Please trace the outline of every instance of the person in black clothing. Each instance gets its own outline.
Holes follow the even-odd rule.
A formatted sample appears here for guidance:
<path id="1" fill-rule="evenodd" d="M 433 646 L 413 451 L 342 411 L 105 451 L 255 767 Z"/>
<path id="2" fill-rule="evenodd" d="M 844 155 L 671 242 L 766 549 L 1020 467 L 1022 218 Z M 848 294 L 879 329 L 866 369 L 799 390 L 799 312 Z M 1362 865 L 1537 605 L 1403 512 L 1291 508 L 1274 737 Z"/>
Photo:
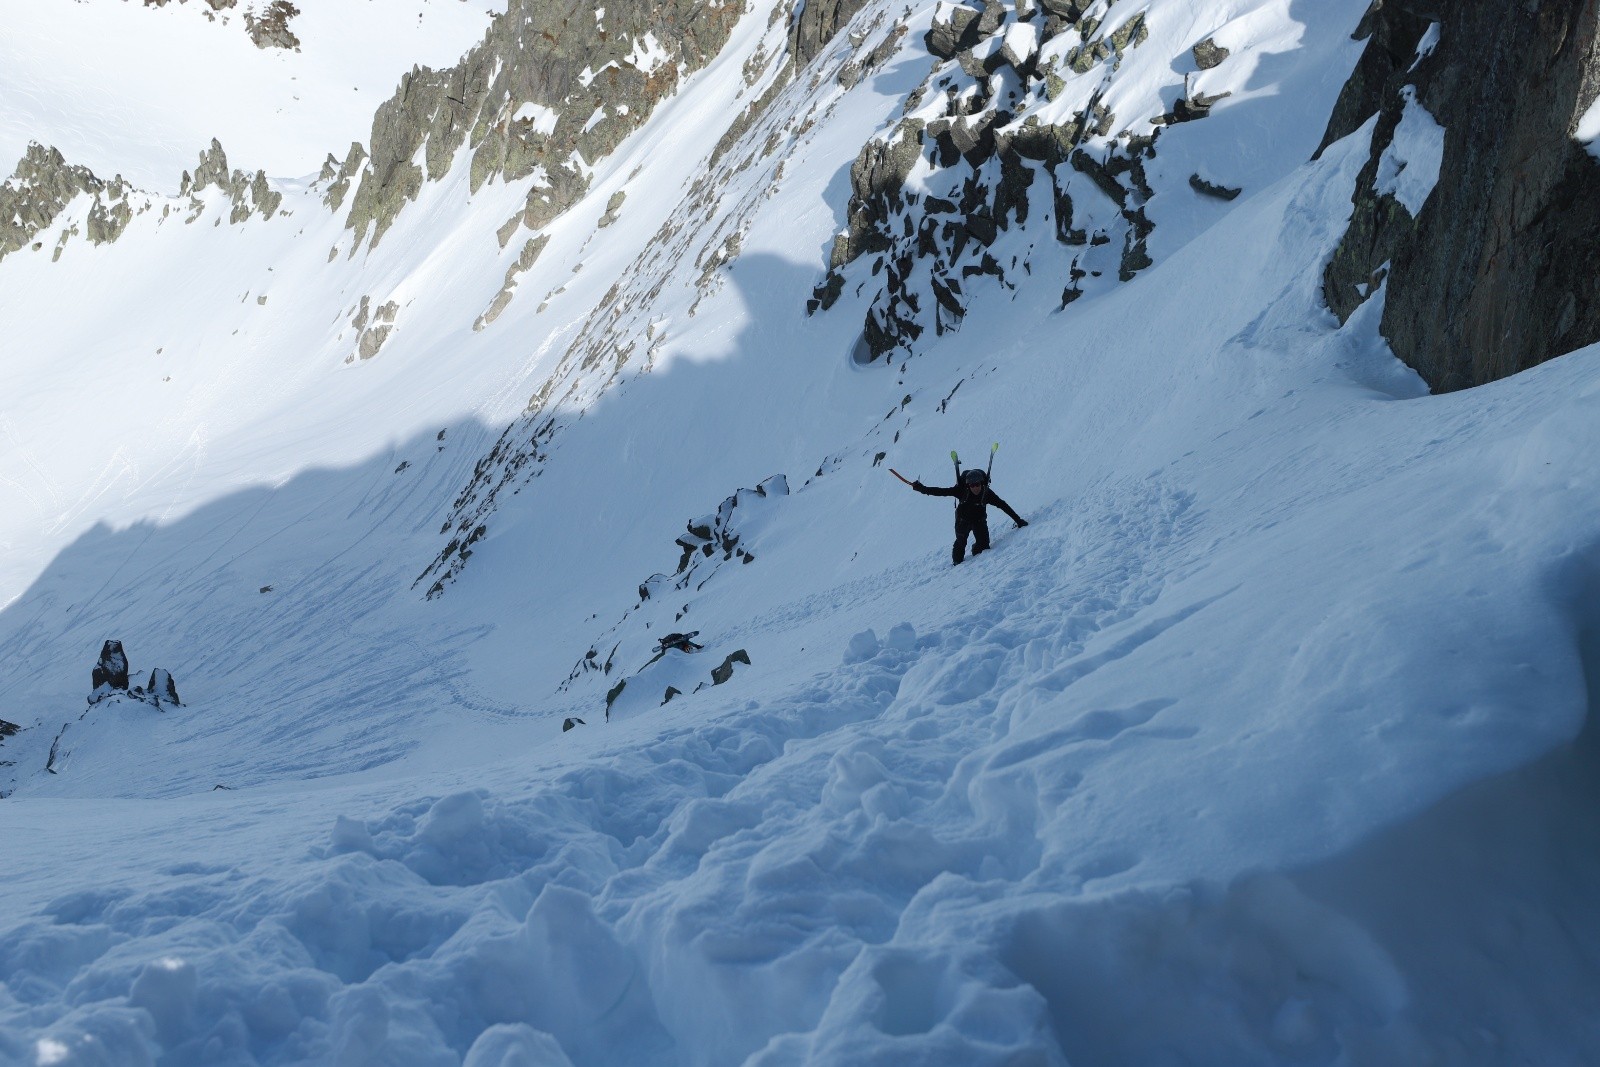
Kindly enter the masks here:
<path id="1" fill-rule="evenodd" d="M 972 550 L 974 555 L 989 549 L 990 541 L 986 509 L 991 505 L 1000 508 L 1021 529 L 1029 524 L 989 487 L 987 474 L 982 470 L 972 469 L 961 473 L 958 485 L 950 487 L 928 487 L 918 480 L 911 483 L 914 490 L 925 495 L 954 497 L 958 499 L 955 517 L 955 540 L 952 552 L 953 563 L 958 564 L 964 560 L 969 535 L 972 539 Z"/>
<path id="2" fill-rule="evenodd" d="M 704 646 L 691 640 L 698 635 L 699 631 L 693 631 L 687 634 L 674 632 L 666 635 L 657 642 L 657 653 L 663 653 L 668 650 L 673 649 L 688 653 L 701 651 Z"/>

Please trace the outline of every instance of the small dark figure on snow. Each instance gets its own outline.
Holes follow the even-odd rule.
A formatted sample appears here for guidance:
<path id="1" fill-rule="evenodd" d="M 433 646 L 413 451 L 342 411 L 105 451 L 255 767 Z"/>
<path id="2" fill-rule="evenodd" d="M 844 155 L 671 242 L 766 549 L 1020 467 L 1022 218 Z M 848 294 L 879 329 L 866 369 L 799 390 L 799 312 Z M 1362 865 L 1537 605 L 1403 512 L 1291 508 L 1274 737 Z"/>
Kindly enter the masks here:
<path id="1" fill-rule="evenodd" d="M 670 633 L 659 639 L 657 646 L 657 653 L 663 653 L 668 650 L 674 649 L 688 653 L 697 652 L 703 649 L 703 646 L 693 641 L 694 637 L 698 635 L 699 631 L 693 631 L 686 634 L 682 633 Z"/>
<path id="2" fill-rule="evenodd" d="M 958 564 L 964 560 L 968 538 L 972 538 L 972 551 L 975 556 L 991 547 L 986 510 L 988 506 L 998 507 L 1021 529 L 1029 524 L 990 488 L 987 473 L 980 469 L 970 469 L 960 473 L 959 484 L 949 487 L 928 487 L 918 480 L 911 483 L 912 488 L 923 495 L 954 497 L 958 500 L 955 515 L 955 540 L 952 551 L 953 564 Z"/>

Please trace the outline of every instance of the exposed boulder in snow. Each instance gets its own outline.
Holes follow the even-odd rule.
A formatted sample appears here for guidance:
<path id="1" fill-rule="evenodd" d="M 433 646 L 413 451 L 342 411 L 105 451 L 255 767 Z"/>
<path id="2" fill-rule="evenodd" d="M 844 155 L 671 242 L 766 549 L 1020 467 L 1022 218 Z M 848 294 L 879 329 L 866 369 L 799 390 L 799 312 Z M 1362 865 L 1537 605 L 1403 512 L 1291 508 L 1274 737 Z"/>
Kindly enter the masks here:
<path id="1" fill-rule="evenodd" d="M 472 148 L 471 187 L 475 190 L 492 178 L 514 181 L 538 175 L 518 217 L 522 226 L 537 230 L 559 216 L 588 190 L 592 167 L 649 118 L 657 103 L 720 51 L 743 8 L 736 4 L 705 4 L 697 0 L 608 0 L 601 19 L 541 0 L 511 0 L 506 13 L 495 19 L 483 41 L 445 71 L 419 68 L 404 76 L 395 95 L 379 107 L 373 123 L 370 168 L 364 172 L 351 204 L 347 224 L 361 240 L 378 241 L 407 203 L 417 198 L 425 181 L 443 178 L 463 145 Z M 528 106 L 559 116 L 553 127 L 525 117 Z M 569 121 L 565 116 L 601 116 L 596 122 Z"/>
<path id="2" fill-rule="evenodd" d="M 0 758 L 0 799 L 4 799 L 12 793 L 16 787 L 17 777 L 15 770 L 17 760 L 8 758 Z M 22 729 L 19 725 L 0 719 L 0 749 L 3 749 L 6 739 L 16 736 Z"/>
<path id="3" fill-rule="evenodd" d="M 1234 187 L 1228 187 L 1208 180 L 1197 173 L 1190 176 L 1189 183 L 1194 190 L 1202 195 L 1226 201 L 1230 201 L 1236 198 L 1241 193 L 1242 189 Z"/>
<path id="4" fill-rule="evenodd" d="M 677 568 L 672 574 L 657 573 L 638 585 L 638 601 L 582 655 L 560 688 L 564 691 L 586 678 L 609 678 L 615 669 L 651 652 L 650 664 L 668 651 L 699 652 L 705 643 L 695 640 L 700 631 L 671 632 L 652 640 L 648 634 L 652 623 L 671 625 L 687 614 L 693 601 L 725 566 L 751 564 L 756 558 L 751 546 L 774 519 L 774 503 L 790 493 L 785 476 L 775 475 L 752 489 L 742 489 L 722 501 L 716 512 L 690 521 L 674 543 L 681 552 Z M 732 664 L 726 661 L 712 673 L 732 673 Z M 621 690 L 613 687 L 612 701 Z M 602 660 L 601 648 L 610 648 Z"/>
<path id="5" fill-rule="evenodd" d="M 1473 0 L 1451 5 L 1375 4 L 1360 29 L 1369 44 L 1330 121 L 1324 144 L 1348 135 L 1376 114 L 1368 163 L 1358 179 L 1350 225 L 1325 275 L 1324 296 L 1342 321 L 1387 282 L 1381 329 L 1394 351 L 1440 392 L 1492 381 L 1600 339 L 1600 170 L 1572 135 L 1600 89 L 1592 73 L 1600 63 L 1600 43 L 1592 10 L 1568 5 L 1538 5 L 1537 17 L 1507 18 L 1503 5 Z"/>
<path id="6" fill-rule="evenodd" d="M 626 718 L 672 702 L 675 698 L 727 683 L 734 678 L 736 665 L 751 666 L 751 658 L 745 649 L 737 649 L 725 655 L 718 665 L 706 671 L 704 656 L 674 647 L 660 651 L 630 676 L 618 680 L 608 691 L 605 698 L 605 717 L 608 722 L 615 718 Z"/>
<path id="7" fill-rule="evenodd" d="M 126 697 L 154 706 L 159 710 L 163 704 L 181 706 L 174 679 L 167 669 L 154 668 L 145 687 L 130 687 L 130 665 L 121 642 L 117 640 L 107 640 L 91 675 L 92 689 L 87 701 L 92 706 L 113 698 Z"/>
<path id="8" fill-rule="evenodd" d="M 924 39 L 925 46 L 930 53 L 942 60 L 953 59 L 959 52 L 970 50 L 980 39 L 978 25 L 980 10 L 967 5 L 943 0 L 936 9 L 930 29 Z"/>
<path id="9" fill-rule="evenodd" d="M 391 300 L 375 308 L 371 306 L 371 297 L 365 294 L 361 299 L 353 320 L 353 325 L 358 334 L 356 355 L 363 361 L 376 356 L 393 329 L 399 309 L 398 303 Z M 346 362 L 352 362 L 354 357 L 347 357 Z"/>
<path id="10" fill-rule="evenodd" d="M 104 689 L 126 691 L 129 687 L 129 664 L 120 640 L 107 640 L 104 644 L 98 661 L 92 672 L 92 690 L 97 693 Z"/>
<path id="11" fill-rule="evenodd" d="M 174 705 L 181 705 L 175 683 L 169 671 L 162 668 L 157 668 L 153 670 L 145 689 L 147 696 L 158 703 L 164 702 Z"/>
<path id="12" fill-rule="evenodd" d="M 1197 67 L 1202 70 L 1207 70 L 1219 66 L 1230 54 L 1230 50 L 1218 45 L 1212 38 L 1208 37 L 1194 45 L 1192 51 Z"/>

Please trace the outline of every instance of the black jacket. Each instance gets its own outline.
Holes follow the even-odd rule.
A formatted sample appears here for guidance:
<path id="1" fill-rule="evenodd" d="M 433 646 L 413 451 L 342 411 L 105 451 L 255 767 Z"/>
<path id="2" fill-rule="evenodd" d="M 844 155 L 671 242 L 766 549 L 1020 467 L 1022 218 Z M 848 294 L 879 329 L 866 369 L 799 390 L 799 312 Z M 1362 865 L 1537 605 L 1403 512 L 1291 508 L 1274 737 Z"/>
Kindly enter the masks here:
<path id="1" fill-rule="evenodd" d="M 1024 520 L 1002 499 L 986 485 L 981 494 L 972 494 L 966 486 L 930 487 L 918 481 L 911 486 L 923 495 L 953 497 L 958 499 L 958 515 L 970 523 L 986 520 L 986 506 L 996 506 L 1019 525 L 1025 524 Z"/>

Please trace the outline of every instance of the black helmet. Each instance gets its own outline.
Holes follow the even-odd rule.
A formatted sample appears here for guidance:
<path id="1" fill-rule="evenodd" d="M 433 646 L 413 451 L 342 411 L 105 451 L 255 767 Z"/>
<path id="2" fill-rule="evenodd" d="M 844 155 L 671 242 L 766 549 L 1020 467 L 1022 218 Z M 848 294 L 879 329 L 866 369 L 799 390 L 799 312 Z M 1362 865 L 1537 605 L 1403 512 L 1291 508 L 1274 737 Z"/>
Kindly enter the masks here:
<path id="1" fill-rule="evenodd" d="M 963 485 L 970 486 L 981 486 L 986 484 L 988 479 L 986 473 L 980 469 L 970 469 L 961 473 L 960 480 Z"/>

